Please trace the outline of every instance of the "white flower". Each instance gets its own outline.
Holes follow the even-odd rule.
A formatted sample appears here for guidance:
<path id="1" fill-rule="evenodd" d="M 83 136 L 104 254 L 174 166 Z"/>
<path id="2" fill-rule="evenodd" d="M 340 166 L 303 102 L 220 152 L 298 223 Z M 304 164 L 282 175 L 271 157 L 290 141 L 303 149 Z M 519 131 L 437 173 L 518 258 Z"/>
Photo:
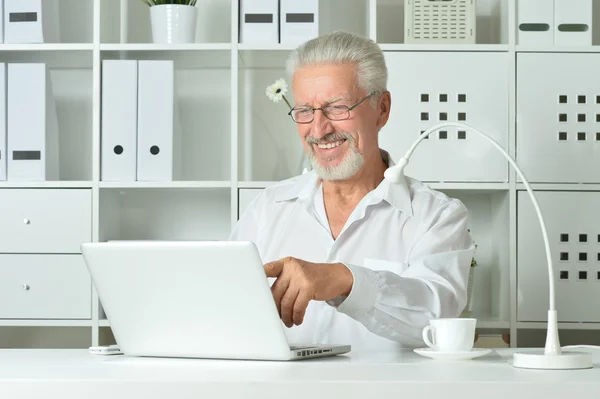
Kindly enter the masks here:
<path id="1" fill-rule="evenodd" d="M 273 101 L 273 102 L 278 103 L 284 96 L 287 92 L 287 85 L 285 79 L 282 78 L 277 80 L 271 85 L 266 88 L 266 93 L 267 97 Z"/>

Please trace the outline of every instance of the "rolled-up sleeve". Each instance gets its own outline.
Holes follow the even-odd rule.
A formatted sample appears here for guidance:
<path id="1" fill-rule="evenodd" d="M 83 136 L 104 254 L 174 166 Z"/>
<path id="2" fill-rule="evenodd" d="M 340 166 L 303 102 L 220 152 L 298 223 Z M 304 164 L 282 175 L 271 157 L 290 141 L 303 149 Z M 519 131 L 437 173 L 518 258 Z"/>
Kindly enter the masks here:
<path id="1" fill-rule="evenodd" d="M 341 312 L 360 322 L 373 333 L 407 345 L 422 345 L 421 332 L 431 318 L 456 317 L 460 315 L 467 301 L 467 286 L 470 266 L 475 247 L 468 231 L 468 210 L 459 200 L 452 200 L 444 209 L 420 238 L 414 244 L 408 256 L 408 267 L 401 275 L 388 271 L 375 271 L 359 265 L 346 264 L 354 276 L 354 282 L 350 295 L 328 302 Z"/>

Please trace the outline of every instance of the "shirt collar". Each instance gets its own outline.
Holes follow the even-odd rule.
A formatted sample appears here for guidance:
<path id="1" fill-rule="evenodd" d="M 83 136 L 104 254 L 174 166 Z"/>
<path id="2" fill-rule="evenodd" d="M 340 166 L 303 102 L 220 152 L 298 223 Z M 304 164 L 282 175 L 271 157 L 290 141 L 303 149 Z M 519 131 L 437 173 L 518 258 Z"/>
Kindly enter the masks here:
<path id="1" fill-rule="evenodd" d="M 293 184 L 291 186 L 275 196 L 275 202 L 280 202 L 295 199 L 305 200 L 311 197 L 319 186 L 320 179 L 314 170 L 305 173 L 294 178 Z"/>
<path id="2" fill-rule="evenodd" d="M 369 204 L 375 204 L 384 200 L 399 210 L 411 216 L 413 215 L 412 201 L 410 191 L 404 175 L 400 184 L 392 184 L 388 179 L 383 179 L 376 189 L 371 194 Z M 275 197 L 275 202 L 280 202 L 294 199 L 303 200 L 309 200 L 313 197 L 315 192 L 320 186 L 321 180 L 314 170 L 297 177 L 291 187 L 283 191 Z M 396 164 L 387 151 L 380 149 L 383 158 L 390 168 Z"/>

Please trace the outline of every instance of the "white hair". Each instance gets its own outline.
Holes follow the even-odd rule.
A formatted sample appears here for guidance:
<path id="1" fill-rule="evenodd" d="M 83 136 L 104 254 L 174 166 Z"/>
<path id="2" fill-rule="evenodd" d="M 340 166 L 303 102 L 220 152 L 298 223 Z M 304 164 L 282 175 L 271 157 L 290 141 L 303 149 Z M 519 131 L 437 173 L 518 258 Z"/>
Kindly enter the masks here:
<path id="1" fill-rule="evenodd" d="M 388 73 L 383 52 L 375 42 L 367 38 L 354 34 L 341 31 L 337 31 L 308 41 L 301 45 L 291 53 L 287 61 L 287 72 L 291 77 L 297 69 L 302 67 L 323 64 L 355 64 L 356 70 L 358 87 L 365 90 L 367 94 L 374 92 L 380 94 L 387 90 Z M 371 98 L 371 105 L 376 105 L 376 95 Z"/>

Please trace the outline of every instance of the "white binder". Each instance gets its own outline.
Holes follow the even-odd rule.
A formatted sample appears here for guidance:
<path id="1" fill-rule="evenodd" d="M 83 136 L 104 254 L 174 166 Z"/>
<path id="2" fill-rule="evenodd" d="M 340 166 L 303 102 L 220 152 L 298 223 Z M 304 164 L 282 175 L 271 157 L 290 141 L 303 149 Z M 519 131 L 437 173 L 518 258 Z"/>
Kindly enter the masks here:
<path id="1" fill-rule="evenodd" d="M 172 60 L 140 60 L 138 67 L 138 128 L 137 181 L 172 181 L 174 173 L 173 169 L 174 137 L 174 64 Z"/>
<path id="2" fill-rule="evenodd" d="M 555 8 L 554 12 L 555 18 L 555 45 L 560 46 L 592 46 L 592 21 L 593 9 L 592 0 L 555 0 Z"/>
<path id="3" fill-rule="evenodd" d="M 7 178 L 7 154 L 6 113 L 7 110 L 6 105 L 6 86 L 7 82 L 6 65 L 5 63 L 0 63 L 0 181 L 5 181 Z"/>
<path id="4" fill-rule="evenodd" d="M 101 180 L 106 181 L 136 181 L 137 147 L 137 128 L 138 62 L 134 60 L 103 60 L 102 69 L 102 114 L 101 121 L 102 125 L 101 142 Z"/>
<path id="5" fill-rule="evenodd" d="M 281 43 L 290 44 L 300 44 L 306 41 L 314 38 L 318 36 L 319 6 L 319 0 L 305 0 L 301 1 L 295 0 L 281 0 L 280 23 Z"/>
<path id="6" fill-rule="evenodd" d="M 15 63 L 8 64 L 7 105 L 7 145 L 8 149 L 7 180 L 16 181 L 33 181 L 58 180 L 59 163 L 58 156 L 58 125 L 49 71 L 44 63 Z"/>
<path id="7" fill-rule="evenodd" d="M 277 44 L 279 41 L 279 9 L 278 0 L 240 0 L 240 43 L 261 44 Z"/>
<path id="8" fill-rule="evenodd" d="M 549 47 L 554 45 L 554 0 L 519 0 L 517 6 L 517 20 L 518 45 L 541 46 Z"/>

